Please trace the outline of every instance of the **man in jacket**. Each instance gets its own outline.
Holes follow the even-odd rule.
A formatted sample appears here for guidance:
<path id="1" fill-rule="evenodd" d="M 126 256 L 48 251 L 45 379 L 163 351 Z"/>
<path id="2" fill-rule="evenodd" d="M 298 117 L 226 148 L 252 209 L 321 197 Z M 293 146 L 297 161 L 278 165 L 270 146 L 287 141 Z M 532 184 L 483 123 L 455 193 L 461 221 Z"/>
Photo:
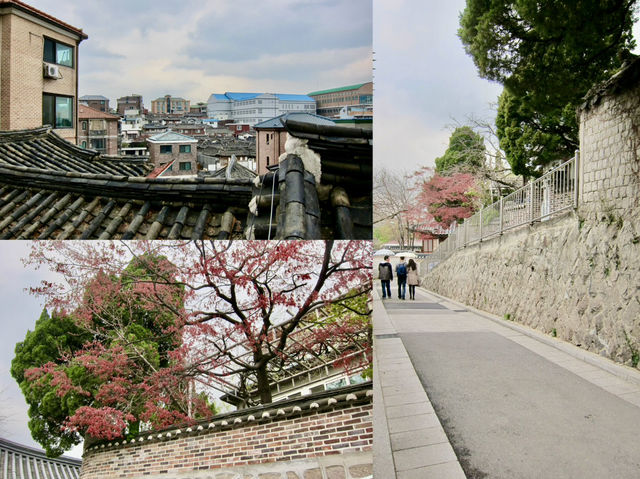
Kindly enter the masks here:
<path id="1" fill-rule="evenodd" d="M 400 256 L 400 262 L 396 266 L 396 272 L 398 287 L 398 298 L 405 300 L 406 291 L 407 271 L 407 267 L 403 256 Z"/>
<path id="2" fill-rule="evenodd" d="M 391 298 L 390 283 L 393 278 L 393 270 L 392 265 L 388 262 L 389 257 L 388 255 L 384 257 L 384 261 L 378 265 L 379 277 L 381 281 L 382 287 L 382 299 Z"/>

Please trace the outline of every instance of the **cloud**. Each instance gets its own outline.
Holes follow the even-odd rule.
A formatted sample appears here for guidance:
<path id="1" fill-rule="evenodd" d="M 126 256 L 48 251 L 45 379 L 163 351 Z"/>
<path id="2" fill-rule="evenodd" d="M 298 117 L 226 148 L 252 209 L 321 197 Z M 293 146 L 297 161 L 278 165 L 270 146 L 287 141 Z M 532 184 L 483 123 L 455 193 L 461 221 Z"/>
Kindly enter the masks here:
<path id="1" fill-rule="evenodd" d="M 301 93 L 367 81 L 371 78 L 372 20 L 372 0 L 265 0 L 261 1 L 195 0 L 111 0 L 107 3 L 81 0 L 29 0 L 31 5 L 84 30 L 90 37 L 79 45 L 79 95 L 100 94 L 110 98 L 113 108 L 117 98 L 135 92 L 143 95 L 146 107 L 150 107 L 152 100 L 165 94 L 185 97 L 193 102 L 205 101 L 211 93 L 229 91 L 269 91 L 285 93 Z"/>

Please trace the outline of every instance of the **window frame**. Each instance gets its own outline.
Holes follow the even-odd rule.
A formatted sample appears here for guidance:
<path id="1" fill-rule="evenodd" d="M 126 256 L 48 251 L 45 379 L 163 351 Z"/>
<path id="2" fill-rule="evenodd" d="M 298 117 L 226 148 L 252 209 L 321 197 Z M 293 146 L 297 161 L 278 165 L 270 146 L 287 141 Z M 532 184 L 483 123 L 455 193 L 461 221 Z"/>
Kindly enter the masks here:
<path id="1" fill-rule="evenodd" d="M 159 153 L 162 154 L 172 154 L 173 152 L 172 147 L 173 149 L 173 145 L 159 145 Z M 168 152 L 167 150 L 168 147 Z"/>
<path id="2" fill-rule="evenodd" d="M 192 171 L 191 164 L 191 162 L 179 162 L 179 171 Z M 188 165 L 188 169 L 187 167 Z"/>
<path id="3" fill-rule="evenodd" d="M 50 37 L 44 36 L 43 49 L 43 61 L 49 63 L 71 68 L 75 68 L 75 46 L 59 41 Z M 71 50 L 71 64 L 61 63 L 57 62 L 58 45 L 70 48 Z M 53 60 L 49 60 L 46 58 L 47 50 L 46 46 L 48 41 L 53 44 L 53 50 L 54 58 Z"/>
<path id="4" fill-rule="evenodd" d="M 48 93 L 42 93 L 42 125 L 50 124 L 55 129 L 74 129 L 75 122 L 74 121 L 75 117 L 75 113 L 74 109 L 75 99 L 73 96 L 63 95 Z M 63 126 L 58 126 L 56 122 L 57 122 L 57 99 L 60 98 L 70 99 L 70 109 L 71 117 L 70 115 L 69 125 Z M 47 108 L 45 100 L 46 97 L 49 97 L 53 99 L 53 114 L 52 121 L 46 121 L 45 108 Z"/>
<path id="5" fill-rule="evenodd" d="M 179 145 L 179 153 L 184 154 L 191 154 L 191 146 L 190 144 L 188 145 Z M 187 150 L 188 148 L 188 152 Z"/>

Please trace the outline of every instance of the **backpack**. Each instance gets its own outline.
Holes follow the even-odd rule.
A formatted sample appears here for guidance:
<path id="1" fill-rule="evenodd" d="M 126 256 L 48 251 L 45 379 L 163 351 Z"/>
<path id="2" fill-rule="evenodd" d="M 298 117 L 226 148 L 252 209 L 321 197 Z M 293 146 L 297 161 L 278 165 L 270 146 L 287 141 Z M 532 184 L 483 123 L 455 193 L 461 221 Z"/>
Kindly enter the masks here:
<path id="1" fill-rule="evenodd" d="M 405 263 L 401 263 L 397 265 L 396 270 L 397 275 L 405 275 L 407 274 L 407 270 L 406 265 Z"/>

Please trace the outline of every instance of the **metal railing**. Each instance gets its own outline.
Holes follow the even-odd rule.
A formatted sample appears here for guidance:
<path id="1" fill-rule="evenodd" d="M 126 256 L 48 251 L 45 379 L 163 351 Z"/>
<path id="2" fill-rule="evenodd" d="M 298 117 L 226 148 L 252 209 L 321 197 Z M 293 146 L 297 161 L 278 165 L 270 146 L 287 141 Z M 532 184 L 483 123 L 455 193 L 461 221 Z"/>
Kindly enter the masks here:
<path id="1" fill-rule="evenodd" d="M 436 251 L 425 258 L 429 270 L 461 248 L 501 234 L 507 230 L 538 221 L 544 221 L 560 213 L 578 207 L 578 180 L 579 154 L 577 150 L 575 156 L 526 185 L 477 212 L 455 228 L 445 241 L 441 243 Z"/>

